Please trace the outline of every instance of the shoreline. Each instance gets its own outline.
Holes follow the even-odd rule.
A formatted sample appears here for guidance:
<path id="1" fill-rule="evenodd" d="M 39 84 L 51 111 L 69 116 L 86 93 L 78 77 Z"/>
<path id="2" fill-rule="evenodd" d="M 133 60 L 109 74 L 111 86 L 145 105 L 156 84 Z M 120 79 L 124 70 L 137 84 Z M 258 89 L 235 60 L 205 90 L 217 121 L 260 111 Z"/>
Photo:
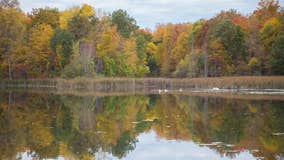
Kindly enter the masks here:
<path id="1" fill-rule="evenodd" d="M 54 90 L 24 90 L 14 89 L 11 89 L 7 90 L 2 90 L 3 93 L 24 93 L 39 94 L 43 94 L 64 95 L 71 96 L 86 97 L 84 96 L 93 97 L 98 97 L 119 96 L 138 96 L 159 95 L 163 95 L 168 96 L 166 95 L 181 96 L 203 97 L 219 98 L 226 99 L 250 100 L 278 100 L 283 101 L 284 99 L 284 92 L 281 93 L 283 94 L 253 94 L 238 92 L 213 92 L 197 91 L 193 91 L 187 90 L 182 92 L 178 91 L 170 91 L 166 93 L 158 93 L 157 91 L 145 92 L 141 91 L 133 92 L 109 92 L 91 91 L 69 90 L 60 90 L 62 91 Z"/>
<path id="2" fill-rule="evenodd" d="M 185 78 L 181 79 L 171 78 L 87 78 L 63 79 L 58 78 L 50 79 L 39 79 L 17 80 L 0 80 L 0 86 L 1 90 L 10 89 L 47 89 L 60 91 L 67 90 L 84 90 L 89 91 L 112 92 L 127 92 L 140 91 L 147 92 L 155 90 L 206 90 L 210 89 L 217 90 L 256 90 L 279 89 L 284 89 L 284 76 L 245 76 L 243 77 L 225 77 L 203 78 Z"/>

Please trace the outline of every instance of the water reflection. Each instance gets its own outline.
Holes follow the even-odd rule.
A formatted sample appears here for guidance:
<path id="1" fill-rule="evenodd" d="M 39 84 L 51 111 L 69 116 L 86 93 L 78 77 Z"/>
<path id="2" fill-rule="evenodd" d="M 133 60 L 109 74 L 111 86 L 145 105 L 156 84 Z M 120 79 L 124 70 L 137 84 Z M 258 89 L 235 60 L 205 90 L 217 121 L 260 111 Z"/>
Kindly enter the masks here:
<path id="1" fill-rule="evenodd" d="M 0 159 L 105 159 L 224 159 L 281 159 L 284 155 L 284 131 L 284 100 L 238 99 L 196 96 L 176 95 L 164 95 L 108 96 L 104 97 L 60 95 L 48 94 L 26 93 L 20 92 L 16 93 L 8 92 L 0 94 Z"/>

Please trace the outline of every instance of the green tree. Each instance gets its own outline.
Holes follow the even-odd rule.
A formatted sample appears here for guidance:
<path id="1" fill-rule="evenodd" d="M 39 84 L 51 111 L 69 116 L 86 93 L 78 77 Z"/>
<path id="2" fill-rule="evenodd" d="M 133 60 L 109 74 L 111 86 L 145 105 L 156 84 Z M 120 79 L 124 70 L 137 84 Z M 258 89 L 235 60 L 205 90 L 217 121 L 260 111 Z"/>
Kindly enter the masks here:
<path id="1" fill-rule="evenodd" d="M 284 44 L 283 46 L 284 38 L 284 32 L 282 32 L 276 37 L 275 41 L 272 46 L 272 55 L 271 62 L 273 73 L 279 75 L 284 75 Z"/>
<path id="2" fill-rule="evenodd" d="M 144 37 L 145 36 L 140 35 L 136 37 L 137 53 L 139 60 L 143 62 L 144 60 L 145 62 L 147 47 L 147 43 L 148 43 Z"/>
<path id="3" fill-rule="evenodd" d="M 55 52 L 57 54 L 60 64 L 61 67 L 63 67 L 70 62 L 70 57 L 73 53 L 73 39 L 74 39 L 71 33 L 65 30 L 57 29 L 53 35 L 53 36 L 51 39 L 51 47 L 54 53 Z"/>
<path id="4" fill-rule="evenodd" d="M 136 139 L 131 137 L 131 132 L 127 131 L 129 132 L 124 132 L 119 139 L 117 143 L 117 145 L 113 146 L 112 149 L 112 153 L 116 156 L 120 158 L 123 158 L 126 154 L 135 149 L 137 141 Z"/>
<path id="5" fill-rule="evenodd" d="M 174 77 L 187 77 L 188 73 L 190 72 L 189 69 L 190 61 L 189 63 L 190 59 L 188 54 L 184 59 L 181 59 L 176 68 L 176 70 L 173 74 Z"/>
<path id="6" fill-rule="evenodd" d="M 67 65 L 65 66 L 61 73 L 61 77 L 64 78 L 73 78 L 80 77 L 84 76 L 83 68 L 81 60 L 82 60 L 82 59 L 78 53 L 74 53 L 76 54 L 73 54 L 70 61 L 72 61 Z"/>
<path id="7" fill-rule="evenodd" d="M 81 15 L 77 15 L 75 16 L 74 16 L 68 24 L 68 28 L 69 32 L 71 32 L 74 36 L 76 41 L 77 40 L 78 40 L 84 37 L 86 37 L 91 30 L 92 29 L 92 25 L 91 22 L 88 17 L 80 16 Z"/>
<path id="8" fill-rule="evenodd" d="M 132 33 L 138 29 L 138 27 L 134 18 L 130 17 L 126 11 L 120 9 L 116 11 L 114 11 L 111 15 L 111 21 L 114 26 L 117 26 L 117 28 L 119 32 L 122 36 L 127 38 L 130 37 L 131 33 Z"/>
<path id="9" fill-rule="evenodd" d="M 228 20 L 224 20 L 216 24 L 216 28 L 214 30 L 214 38 L 216 38 L 220 37 L 221 39 L 221 41 L 227 51 L 227 52 L 232 58 L 233 63 L 236 65 L 238 60 L 244 60 L 246 56 L 246 48 L 245 44 L 244 33 L 241 28 L 240 26 L 235 25 L 232 21 Z"/>
<path id="10" fill-rule="evenodd" d="M 283 74 L 284 54 L 283 55 L 284 49 L 283 45 L 284 29 L 284 14 L 283 12 L 280 16 L 272 18 L 266 22 L 260 32 L 262 43 L 264 44 L 266 53 L 265 58 L 270 62 L 267 66 L 272 73 L 275 74 Z"/>

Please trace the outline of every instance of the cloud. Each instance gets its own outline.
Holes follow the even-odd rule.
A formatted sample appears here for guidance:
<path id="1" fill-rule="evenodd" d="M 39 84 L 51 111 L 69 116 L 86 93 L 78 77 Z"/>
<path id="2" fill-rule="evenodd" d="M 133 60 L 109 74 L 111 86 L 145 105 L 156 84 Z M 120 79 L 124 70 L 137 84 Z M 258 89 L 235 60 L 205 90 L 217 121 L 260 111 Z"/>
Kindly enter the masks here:
<path id="1" fill-rule="evenodd" d="M 107 12 L 111 12 L 117 9 L 125 9 L 137 20 L 138 24 L 142 27 L 154 28 L 157 23 L 164 23 L 171 22 L 175 23 L 184 22 L 192 22 L 197 20 L 201 18 L 209 18 L 214 16 L 222 10 L 236 9 L 242 13 L 247 14 L 253 11 L 257 6 L 258 0 L 201 0 L 137 0 L 20 0 L 21 6 L 24 11 L 29 11 L 33 8 L 45 7 L 46 6 L 59 8 L 61 10 L 75 6 L 85 3 L 92 5 L 96 8 L 99 8 Z M 279 0 L 282 5 L 284 4 L 284 0 Z"/>

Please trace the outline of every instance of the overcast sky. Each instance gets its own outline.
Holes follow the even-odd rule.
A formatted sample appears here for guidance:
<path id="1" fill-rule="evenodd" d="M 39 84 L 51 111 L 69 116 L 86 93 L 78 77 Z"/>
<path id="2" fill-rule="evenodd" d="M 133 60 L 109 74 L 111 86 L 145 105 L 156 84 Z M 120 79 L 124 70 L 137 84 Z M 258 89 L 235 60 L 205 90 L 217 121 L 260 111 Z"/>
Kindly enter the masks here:
<path id="1" fill-rule="evenodd" d="M 175 23 L 184 22 L 193 22 L 201 18 L 210 18 L 214 16 L 222 10 L 235 9 L 239 11 L 244 14 L 248 14 L 252 12 L 257 6 L 258 0 L 19 0 L 21 4 L 21 8 L 25 11 L 29 12 L 32 8 L 47 7 L 56 7 L 61 10 L 65 9 L 85 3 L 93 6 L 97 9 L 102 9 L 103 11 L 110 12 L 117 9 L 123 9 L 127 10 L 130 15 L 134 17 L 137 21 L 138 25 L 144 28 L 149 28 L 153 29 L 157 23 L 164 23 L 171 22 Z M 281 6 L 284 6 L 284 0 L 279 0 Z"/>

